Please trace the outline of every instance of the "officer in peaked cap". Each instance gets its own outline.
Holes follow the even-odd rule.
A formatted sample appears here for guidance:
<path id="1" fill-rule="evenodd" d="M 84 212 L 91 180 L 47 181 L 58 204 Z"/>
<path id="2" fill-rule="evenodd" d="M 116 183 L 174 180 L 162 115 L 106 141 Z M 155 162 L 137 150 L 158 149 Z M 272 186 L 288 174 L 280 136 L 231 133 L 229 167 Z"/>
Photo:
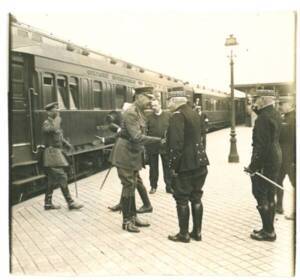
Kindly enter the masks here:
<path id="1" fill-rule="evenodd" d="M 282 115 L 282 131 L 280 135 L 280 144 L 282 152 L 282 164 L 280 169 L 278 183 L 282 185 L 285 177 L 287 174 L 294 189 L 296 186 L 296 123 L 295 100 L 295 96 L 291 94 L 286 94 L 279 97 L 279 110 Z M 276 203 L 276 212 L 282 215 L 283 211 L 282 203 L 283 201 L 283 190 L 277 188 L 276 193 L 277 200 Z M 293 219 L 295 213 L 291 213 L 291 215 L 284 216 L 288 219 Z"/>
<path id="2" fill-rule="evenodd" d="M 148 196 L 147 191 L 139 174 L 139 170 L 141 170 L 144 165 L 143 154 L 144 156 L 144 146 L 153 143 L 159 143 L 163 140 L 158 137 L 146 136 L 146 121 L 144 113 L 145 109 L 150 107 L 153 96 L 153 87 L 135 88 L 134 102 L 123 114 L 120 135 L 113 148 L 110 158 L 111 164 L 117 167 L 118 175 L 121 181 L 123 187 L 121 200 L 123 220 L 122 228 L 127 231 L 132 232 L 138 232 L 140 231 L 138 227 L 149 226 L 149 223 L 141 221 L 137 216 L 137 213 L 153 212 L 153 209 Z M 144 204 L 140 209 L 136 209 L 135 198 L 135 189 L 136 187 L 142 199 Z"/>
<path id="3" fill-rule="evenodd" d="M 45 200 L 44 209 L 47 210 L 58 209 L 61 207 L 52 203 L 52 197 L 53 191 L 56 186 L 59 186 L 67 203 L 70 210 L 79 209 L 84 206 L 75 202 L 72 198 L 68 188 L 67 174 L 65 170 L 68 166 L 68 162 L 65 157 L 63 152 L 63 148 L 71 149 L 72 145 L 63 137 L 63 132 L 61 128 L 61 119 L 59 115 L 57 102 L 51 102 L 44 107 L 47 112 L 48 118 L 44 121 L 42 129 L 46 148 L 45 148 L 43 156 L 43 163 L 47 176 L 48 182 L 47 189 L 45 195 Z"/>
<path id="4" fill-rule="evenodd" d="M 57 102 L 53 102 L 48 104 L 43 108 L 47 111 L 49 111 L 53 109 L 58 109 L 58 103 Z"/>
<path id="5" fill-rule="evenodd" d="M 199 242 L 202 238 L 201 232 L 202 224 L 203 208 L 201 199 L 203 193 L 202 189 L 207 175 L 207 166 L 209 163 L 201 138 L 200 123 L 200 117 L 187 103 L 187 96 L 183 87 L 176 87 L 168 90 L 168 107 L 173 114 L 170 119 L 167 135 L 167 148 L 169 160 L 169 164 L 173 178 L 172 187 L 174 191 L 173 196 L 176 202 L 178 221 L 180 230 L 178 234 L 168 236 L 169 240 L 177 242 L 190 242 L 190 237 Z M 189 221 L 190 211 L 189 200 L 191 204 L 193 223 L 193 230 L 189 234 Z"/>
<path id="6" fill-rule="evenodd" d="M 282 159 L 282 153 L 279 143 L 279 139 L 281 128 L 281 117 L 274 107 L 274 91 L 266 90 L 260 90 L 256 92 L 259 94 L 254 104 L 257 116 L 253 130 L 252 139 L 252 155 L 250 164 L 246 170 L 250 173 L 252 184 L 252 192 L 257 202 L 257 209 L 261 217 L 262 225 L 262 230 L 255 230 L 249 235 L 252 239 L 260 241 L 276 241 L 276 235 L 274 227 L 275 207 L 275 187 L 267 181 L 255 174 L 256 170 L 273 181 L 277 182 Z"/>

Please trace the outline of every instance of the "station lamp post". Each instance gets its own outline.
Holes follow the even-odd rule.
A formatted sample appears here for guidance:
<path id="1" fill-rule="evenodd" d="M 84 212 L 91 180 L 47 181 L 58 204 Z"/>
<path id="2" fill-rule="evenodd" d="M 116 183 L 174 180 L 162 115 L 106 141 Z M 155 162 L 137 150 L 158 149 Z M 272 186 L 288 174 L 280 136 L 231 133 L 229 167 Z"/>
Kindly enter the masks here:
<path id="1" fill-rule="evenodd" d="M 225 45 L 230 51 L 230 56 L 229 54 L 230 61 L 230 65 L 231 81 L 230 85 L 231 89 L 231 118 L 230 149 L 230 153 L 228 158 L 228 162 L 232 163 L 231 162 L 235 163 L 239 162 L 239 156 L 237 152 L 236 140 L 235 123 L 235 111 L 234 90 L 234 70 L 233 51 L 234 47 L 238 45 L 236 38 L 231 34 L 226 40 Z"/>

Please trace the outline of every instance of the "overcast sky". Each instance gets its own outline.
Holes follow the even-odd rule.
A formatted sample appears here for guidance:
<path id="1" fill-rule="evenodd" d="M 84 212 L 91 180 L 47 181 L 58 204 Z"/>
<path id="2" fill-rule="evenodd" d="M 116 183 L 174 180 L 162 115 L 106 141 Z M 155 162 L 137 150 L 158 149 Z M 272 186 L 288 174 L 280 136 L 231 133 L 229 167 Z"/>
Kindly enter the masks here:
<path id="1" fill-rule="evenodd" d="M 154 70 L 174 76 L 181 79 L 219 89 L 228 89 L 229 81 L 229 62 L 224 44 L 229 34 L 234 34 L 240 43 L 236 51 L 235 66 L 235 83 L 276 82 L 292 81 L 293 77 L 294 43 L 294 16 L 292 12 L 232 12 L 205 13 L 198 11 L 180 11 L 172 9 L 133 11 L 129 9 L 118 10 L 108 7 L 96 13 L 22 13 L 18 12 L 14 13 L 18 20 L 70 41 Z"/>

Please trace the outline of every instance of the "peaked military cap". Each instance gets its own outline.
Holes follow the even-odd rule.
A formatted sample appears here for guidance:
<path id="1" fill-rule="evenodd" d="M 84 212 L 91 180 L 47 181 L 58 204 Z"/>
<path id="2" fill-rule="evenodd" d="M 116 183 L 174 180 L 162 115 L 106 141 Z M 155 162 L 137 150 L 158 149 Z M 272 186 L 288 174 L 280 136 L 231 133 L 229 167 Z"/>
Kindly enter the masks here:
<path id="1" fill-rule="evenodd" d="M 154 96 L 153 92 L 154 88 L 152 87 L 138 87 L 140 88 L 135 88 L 135 96 L 139 95 L 140 94 L 146 95 L 147 96 L 152 99 L 154 98 Z"/>
<path id="2" fill-rule="evenodd" d="M 175 97 L 187 97 L 187 96 L 185 92 L 184 87 L 175 87 L 173 88 L 169 88 L 168 91 L 168 99 Z"/>
<path id="3" fill-rule="evenodd" d="M 55 107 L 59 106 L 58 105 L 58 103 L 57 102 L 53 102 L 48 104 L 43 108 L 48 111 L 49 111 Z"/>

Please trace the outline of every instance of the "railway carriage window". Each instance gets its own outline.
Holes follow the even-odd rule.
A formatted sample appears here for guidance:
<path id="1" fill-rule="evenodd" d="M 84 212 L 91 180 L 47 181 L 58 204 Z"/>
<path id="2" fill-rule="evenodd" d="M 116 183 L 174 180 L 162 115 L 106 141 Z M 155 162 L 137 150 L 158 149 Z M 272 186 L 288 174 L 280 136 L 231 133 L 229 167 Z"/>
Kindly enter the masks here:
<path id="1" fill-rule="evenodd" d="M 57 90 L 58 104 L 60 109 L 65 109 L 69 108 L 69 104 L 67 86 L 67 82 L 66 77 L 62 76 L 58 76 L 57 81 Z"/>
<path id="2" fill-rule="evenodd" d="M 53 74 L 48 73 L 44 73 L 43 76 L 43 102 L 44 106 L 52 102 L 56 101 L 55 97 L 54 96 L 54 78 Z"/>
<path id="3" fill-rule="evenodd" d="M 94 104 L 94 108 L 101 109 L 103 106 L 102 97 L 102 83 L 98 81 L 94 81 L 93 84 L 93 88 Z"/>
<path id="4" fill-rule="evenodd" d="M 205 110 L 210 111 L 212 111 L 212 104 L 210 99 L 205 99 Z"/>
<path id="5" fill-rule="evenodd" d="M 79 106 L 79 95 L 78 82 L 78 78 L 74 77 L 70 77 L 69 85 L 70 91 L 70 109 L 76 110 Z"/>
<path id="6" fill-rule="evenodd" d="M 126 100 L 126 86 L 118 85 L 116 85 L 116 92 L 115 90 L 116 94 L 116 107 L 117 109 L 121 109 L 122 108 L 124 103 Z"/>

